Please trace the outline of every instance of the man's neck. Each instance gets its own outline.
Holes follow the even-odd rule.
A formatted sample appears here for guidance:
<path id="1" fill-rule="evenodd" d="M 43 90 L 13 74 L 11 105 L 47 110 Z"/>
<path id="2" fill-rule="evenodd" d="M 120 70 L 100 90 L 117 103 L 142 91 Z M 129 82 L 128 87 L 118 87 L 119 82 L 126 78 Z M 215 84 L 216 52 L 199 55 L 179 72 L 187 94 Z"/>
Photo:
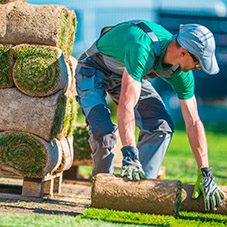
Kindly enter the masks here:
<path id="1" fill-rule="evenodd" d="M 164 54 L 162 62 L 163 66 L 163 67 L 169 65 L 176 65 L 179 63 L 177 62 L 178 56 L 178 49 L 176 45 L 176 41 L 174 40 L 172 40 L 169 44 L 166 50 L 166 53 Z"/>

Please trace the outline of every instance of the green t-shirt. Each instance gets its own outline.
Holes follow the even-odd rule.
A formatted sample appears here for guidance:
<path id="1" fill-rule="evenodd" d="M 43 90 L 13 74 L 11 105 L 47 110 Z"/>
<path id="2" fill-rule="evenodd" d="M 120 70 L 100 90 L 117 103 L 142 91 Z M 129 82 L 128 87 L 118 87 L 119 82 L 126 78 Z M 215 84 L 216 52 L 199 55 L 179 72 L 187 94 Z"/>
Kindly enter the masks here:
<path id="1" fill-rule="evenodd" d="M 161 50 L 161 54 L 156 63 L 155 64 L 156 55 L 157 55 L 155 46 L 153 42 L 149 36 L 140 28 L 136 25 L 128 22 L 117 25 L 105 34 L 98 40 L 97 45 L 98 50 L 102 53 L 124 63 L 127 70 L 130 75 L 137 81 L 141 81 L 145 75 L 154 66 L 155 71 L 163 71 L 171 69 L 173 67 L 171 65 L 167 67 L 163 68 L 162 59 L 166 51 L 168 45 L 172 39 L 172 34 L 160 25 L 147 21 L 142 21 L 155 33 L 158 38 L 160 42 Z M 179 99 L 188 99 L 192 97 L 194 93 L 194 79 L 192 71 L 185 73 L 179 68 L 175 73 L 171 75 L 171 78 L 166 78 L 162 76 L 160 77 L 168 82 L 174 89 L 177 94 Z"/>

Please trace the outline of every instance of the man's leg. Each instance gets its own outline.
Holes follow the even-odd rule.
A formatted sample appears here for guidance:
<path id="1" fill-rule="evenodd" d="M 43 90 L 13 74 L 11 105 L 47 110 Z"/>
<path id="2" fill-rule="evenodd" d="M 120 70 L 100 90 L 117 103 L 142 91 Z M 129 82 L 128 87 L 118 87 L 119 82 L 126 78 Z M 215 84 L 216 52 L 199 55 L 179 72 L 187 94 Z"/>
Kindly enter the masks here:
<path id="1" fill-rule="evenodd" d="M 147 178 L 157 178 L 157 176 L 167 149 L 171 140 L 173 131 L 173 123 L 170 116 L 167 112 L 163 102 L 161 98 L 157 93 L 151 84 L 148 80 L 142 82 L 142 89 L 140 98 L 138 103 L 135 109 L 136 122 L 138 127 L 140 128 L 140 132 L 137 147 L 139 151 L 139 155 L 140 161 L 146 174 Z"/>
<path id="2" fill-rule="evenodd" d="M 90 128 L 89 133 L 90 136 L 89 141 L 92 150 L 93 166 L 92 174 L 94 175 L 98 173 L 113 173 L 114 169 L 113 164 L 113 158 L 114 154 L 110 151 L 116 143 L 116 137 L 114 133 L 118 127 L 112 123 L 110 117 L 110 111 L 107 104 L 105 100 L 106 94 L 103 84 L 103 79 L 104 75 L 100 71 L 95 69 L 91 67 L 85 67 L 82 65 L 78 65 L 76 72 L 76 84 L 78 95 L 78 101 L 82 109 Z"/>
<path id="3" fill-rule="evenodd" d="M 138 143 L 137 147 L 139 150 L 139 159 L 145 172 L 147 178 L 152 179 L 156 179 L 164 157 L 170 142 L 171 141 L 172 133 L 156 132 L 149 132 L 141 131 L 140 134 Z"/>

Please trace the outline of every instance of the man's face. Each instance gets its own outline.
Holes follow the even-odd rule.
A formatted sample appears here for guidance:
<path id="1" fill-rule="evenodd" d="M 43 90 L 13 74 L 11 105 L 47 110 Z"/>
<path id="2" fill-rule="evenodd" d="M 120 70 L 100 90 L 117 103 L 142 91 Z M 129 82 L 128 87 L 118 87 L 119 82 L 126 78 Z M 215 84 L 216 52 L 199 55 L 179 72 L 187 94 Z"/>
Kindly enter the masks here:
<path id="1" fill-rule="evenodd" d="M 180 65 L 182 71 L 184 72 L 188 72 L 189 70 L 193 70 L 197 69 L 201 70 L 202 68 L 199 61 L 199 58 L 195 55 L 187 51 L 187 54 L 183 57 L 185 58 L 182 58 Z"/>

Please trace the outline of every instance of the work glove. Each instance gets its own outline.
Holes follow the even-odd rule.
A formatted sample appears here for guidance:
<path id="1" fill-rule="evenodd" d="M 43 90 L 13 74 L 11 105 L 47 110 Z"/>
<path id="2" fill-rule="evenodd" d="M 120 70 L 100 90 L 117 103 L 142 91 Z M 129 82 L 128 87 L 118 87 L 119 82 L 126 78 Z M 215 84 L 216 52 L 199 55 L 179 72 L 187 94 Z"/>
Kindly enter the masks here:
<path id="1" fill-rule="evenodd" d="M 192 197 L 194 199 L 198 198 L 198 197 L 202 191 L 202 193 L 204 201 L 204 206 L 207 211 L 211 209 L 216 210 L 218 206 L 221 206 L 222 204 L 222 199 L 226 198 L 226 196 L 223 191 L 219 188 L 214 179 L 212 175 L 212 168 L 211 167 L 205 168 L 198 169 L 197 176 L 197 180 L 194 189 Z"/>
<path id="2" fill-rule="evenodd" d="M 130 146 L 126 146 L 121 149 L 123 155 L 122 168 L 121 173 L 121 177 L 123 177 L 126 175 L 129 180 L 140 180 L 140 178 L 145 178 L 145 174 L 142 168 L 142 166 L 139 160 L 139 153 L 137 148 Z"/>

